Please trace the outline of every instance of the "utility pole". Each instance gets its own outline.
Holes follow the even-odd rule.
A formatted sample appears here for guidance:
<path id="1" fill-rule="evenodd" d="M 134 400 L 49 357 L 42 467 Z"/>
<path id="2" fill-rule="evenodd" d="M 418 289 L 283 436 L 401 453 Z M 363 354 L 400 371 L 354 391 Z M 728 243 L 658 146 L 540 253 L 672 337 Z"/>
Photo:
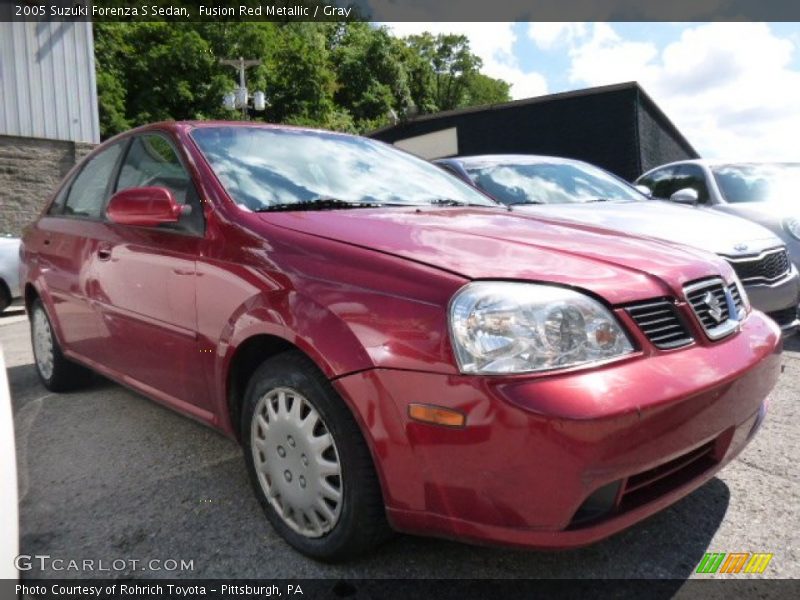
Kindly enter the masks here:
<path id="1" fill-rule="evenodd" d="M 241 57 L 237 59 L 220 59 L 220 64 L 226 65 L 238 69 L 239 73 L 239 87 L 236 91 L 234 102 L 235 108 L 241 108 L 243 121 L 248 119 L 248 105 L 249 97 L 246 82 L 246 68 L 249 67 L 260 65 L 262 61 L 257 59 L 250 59 L 246 60 Z M 256 110 L 263 110 L 263 108 L 256 106 Z M 263 99 L 263 93 L 258 92 L 261 96 Z"/>

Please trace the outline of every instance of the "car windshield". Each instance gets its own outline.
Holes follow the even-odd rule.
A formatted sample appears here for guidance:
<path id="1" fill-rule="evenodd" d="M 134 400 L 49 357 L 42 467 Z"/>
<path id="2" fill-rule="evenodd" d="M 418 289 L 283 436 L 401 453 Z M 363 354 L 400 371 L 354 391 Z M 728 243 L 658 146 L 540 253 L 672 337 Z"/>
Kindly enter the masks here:
<path id="1" fill-rule="evenodd" d="M 587 164 L 575 163 L 541 162 L 537 163 L 489 163 L 464 166 L 475 185 L 506 205 L 521 204 L 550 204 L 581 203 L 603 201 L 636 201 L 646 199 L 638 191 L 605 171 Z"/>
<path id="2" fill-rule="evenodd" d="M 429 205 L 450 206 L 469 205 L 498 206 L 482 194 L 428 162 L 373 140 L 329 132 L 240 126 L 198 127 L 192 133 L 193 138 L 232 198 L 239 206 L 252 211 L 337 208 L 365 206 Z"/>
<path id="3" fill-rule="evenodd" d="M 723 165 L 712 167 L 712 171 L 717 184 L 723 197 L 727 202 L 734 203 L 777 201 L 785 202 L 795 197 L 800 189 L 800 163 L 791 163 L 781 164 Z"/>

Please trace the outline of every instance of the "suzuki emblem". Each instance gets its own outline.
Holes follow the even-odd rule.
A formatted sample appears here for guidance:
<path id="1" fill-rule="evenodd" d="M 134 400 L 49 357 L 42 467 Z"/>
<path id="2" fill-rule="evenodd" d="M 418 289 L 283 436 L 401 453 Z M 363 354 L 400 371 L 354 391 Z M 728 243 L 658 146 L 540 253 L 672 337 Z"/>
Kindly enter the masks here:
<path id="1" fill-rule="evenodd" d="M 709 290 L 703 298 L 703 302 L 708 308 L 708 313 L 717 323 L 721 323 L 723 320 L 723 308 L 720 300 Z"/>

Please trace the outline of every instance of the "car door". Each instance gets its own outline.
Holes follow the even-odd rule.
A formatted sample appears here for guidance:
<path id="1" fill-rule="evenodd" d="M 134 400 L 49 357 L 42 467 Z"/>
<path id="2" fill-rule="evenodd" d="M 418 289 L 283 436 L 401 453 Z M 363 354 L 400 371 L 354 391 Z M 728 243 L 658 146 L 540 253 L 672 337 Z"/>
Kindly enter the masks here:
<path id="1" fill-rule="evenodd" d="M 197 190 L 172 140 L 166 133 L 148 132 L 132 138 L 121 165 L 114 191 L 146 186 L 159 186 L 170 190 L 178 202 L 190 206 L 189 214 L 183 215 L 178 223 L 155 227 L 145 227 L 108 223 L 112 236 L 100 248 L 102 255 L 95 297 L 111 335 L 108 358 L 115 370 L 139 384 L 167 395 L 167 401 L 192 404 L 202 409 L 208 407 L 208 394 L 201 352 L 205 349 L 198 347 L 196 297 L 196 262 L 204 243 L 204 213 Z"/>
<path id="2" fill-rule="evenodd" d="M 36 252 L 49 301 L 49 307 L 64 348 L 85 358 L 102 363 L 109 338 L 109 333 L 99 313 L 90 298 L 95 279 L 95 271 L 98 247 L 107 234 L 103 215 L 104 205 L 109 193 L 113 174 L 124 149 L 125 141 L 108 147 L 88 160 L 71 180 L 64 185 L 48 211 L 37 223 L 35 233 Z"/>

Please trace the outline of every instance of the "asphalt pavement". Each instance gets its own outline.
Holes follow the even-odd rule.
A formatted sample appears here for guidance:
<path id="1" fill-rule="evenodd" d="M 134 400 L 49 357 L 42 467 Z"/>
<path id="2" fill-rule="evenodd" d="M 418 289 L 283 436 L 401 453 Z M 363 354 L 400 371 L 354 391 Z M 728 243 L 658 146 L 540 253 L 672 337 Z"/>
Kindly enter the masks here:
<path id="1" fill-rule="evenodd" d="M 50 394 L 36 379 L 26 318 L 21 310 L 11 310 L 0 316 L 0 340 L 8 368 L 15 422 L 20 499 L 20 553 L 62 559 L 61 570 L 35 563 L 25 577 L 360 578 L 689 578 L 706 552 L 766 552 L 775 554 L 763 577 L 800 578 L 800 435 L 798 403 L 800 396 L 800 338 L 787 341 L 784 361 L 786 368 L 773 395 L 768 417 L 757 437 L 737 459 L 703 487 L 666 510 L 605 541 L 582 549 L 554 552 L 525 551 L 468 545 L 456 542 L 400 535 L 366 558 L 340 565 L 321 564 L 296 553 L 271 530 L 248 484 L 240 448 L 235 442 L 138 394 L 100 377 L 89 389 L 69 394 Z M 93 570 L 71 571 L 69 560 L 94 560 Z M 111 571 L 97 571 L 100 560 Z"/>

